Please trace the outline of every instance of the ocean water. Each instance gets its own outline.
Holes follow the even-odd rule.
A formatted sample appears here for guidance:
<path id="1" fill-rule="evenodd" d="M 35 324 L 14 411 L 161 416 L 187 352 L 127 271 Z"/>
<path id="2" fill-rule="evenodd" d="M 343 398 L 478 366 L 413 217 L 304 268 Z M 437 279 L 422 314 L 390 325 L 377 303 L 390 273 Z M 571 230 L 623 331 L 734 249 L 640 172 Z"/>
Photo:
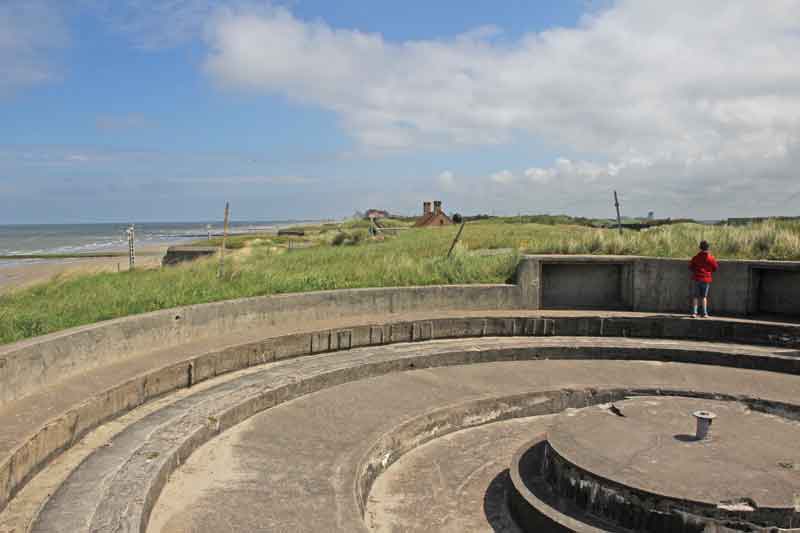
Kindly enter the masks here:
<path id="1" fill-rule="evenodd" d="M 0 255 L 79 253 L 114 251 L 127 251 L 126 231 L 128 224 L 99 223 L 95 224 L 10 225 L 0 225 Z M 137 247 L 143 247 L 183 243 L 206 238 L 209 230 L 213 236 L 222 234 L 222 222 L 211 222 L 167 223 L 149 223 L 135 224 L 135 241 Z M 301 221 L 238 221 L 229 223 L 229 234 L 236 234 L 252 232 L 273 231 L 280 227 Z M 0 264 L 15 263 L 15 260 L 0 259 Z"/>

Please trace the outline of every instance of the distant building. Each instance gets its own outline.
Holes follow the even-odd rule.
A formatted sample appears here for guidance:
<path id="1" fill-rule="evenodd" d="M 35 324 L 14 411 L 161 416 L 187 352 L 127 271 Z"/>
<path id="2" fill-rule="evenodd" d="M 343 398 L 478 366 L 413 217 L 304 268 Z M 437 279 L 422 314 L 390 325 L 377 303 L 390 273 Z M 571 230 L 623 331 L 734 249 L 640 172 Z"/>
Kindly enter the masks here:
<path id="1" fill-rule="evenodd" d="M 654 213 L 653 211 L 649 211 L 647 218 L 649 220 L 654 220 Z"/>
<path id="2" fill-rule="evenodd" d="M 372 209 L 368 209 L 365 214 L 365 218 L 370 219 L 374 219 L 389 218 L 390 216 L 388 212 L 384 210 Z"/>
<path id="3" fill-rule="evenodd" d="M 433 202 L 433 209 L 431 209 L 431 202 L 427 201 L 423 202 L 423 213 L 421 217 L 417 219 L 414 225 L 416 227 L 445 226 L 453 224 L 452 220 L 442 211 L 442 202 L 438 200 Z"/>

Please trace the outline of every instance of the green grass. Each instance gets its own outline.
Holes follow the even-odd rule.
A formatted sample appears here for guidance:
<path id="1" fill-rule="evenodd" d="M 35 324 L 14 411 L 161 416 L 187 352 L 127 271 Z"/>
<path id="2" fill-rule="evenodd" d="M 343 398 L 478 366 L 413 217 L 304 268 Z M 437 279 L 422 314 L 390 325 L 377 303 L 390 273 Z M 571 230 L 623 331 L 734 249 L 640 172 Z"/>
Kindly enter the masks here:
<path id="1" fill-rule="evenodd" d="M 625 231 L 621 236 L 614 230 L 571 225 L 515 224 L 480 221 L 468 223 L 452 258 L 444 258 L 458 228 L 410 229 L 380 241 L 363 238 L 343 242 L 340 246 L 330 245 L 337 234 L 364 232 L 363 224 L 310 226 L 307 235 L 314 248 L 285 251 L 286 238 L 267 235 L 238 236 L 230 240 L 244 250 L 229 254 L 224 279 L 217 279 L 217 260 L 211 258 L 175 267 L 59 278 L 41 285 L 0 295 L 0 343 L 6 343 L 96 321 L 173 307 L 250 296 L 331 289 L 465 283 L 501 283 L 510 281 L 520 253 L 622 254 L 688 258 L 696 252 L 698 240 L 708 239 L 717 258 L 800 260 L 800 222 L 774 221 L 735 227 L 682 224 L 662 226 L 641 232 Z M 511 248 L 514 252 L 497 256 L 475 256 L 469 250 Z"/>

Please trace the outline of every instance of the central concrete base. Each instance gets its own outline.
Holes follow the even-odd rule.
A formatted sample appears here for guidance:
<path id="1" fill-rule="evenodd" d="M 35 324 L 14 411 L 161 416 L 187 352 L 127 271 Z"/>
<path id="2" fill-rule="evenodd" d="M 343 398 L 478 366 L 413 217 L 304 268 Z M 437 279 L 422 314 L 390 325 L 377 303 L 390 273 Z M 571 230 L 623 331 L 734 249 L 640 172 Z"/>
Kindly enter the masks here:
<path id="1" fill-rule="evenodd" d="M 607 404 L 563 413 L 547 437 L 550 448 L 565 461 L 593 475 L 632 489 L 666 497 L 703 503 L 713 506 L 726 502 L 747 500 L 757 508 L 792 508 L 794 494 L 800 490 L 800 458 L 798 446 L 800 442 L 800 423 L 777 416 L 752 410 L 742 403 L 678 397 L 641 397 L 614 403 L 618 416 Z M 717 415 L 713 423 L 710 439 L 695 441 L 695 419 L 691 414 L 699 410 L 711 411 Z"/>
<path id="2" fill-rule="evenodd" d="M 800 437 L 800 406 L 788 404 L 779 405 L 762 400 L 675 392 L 659 396 L 643 396 L 562 412 L 554 426 L 520 448 L 511 463 L 510 508 L 517 524 L 526 532 L 545 531 L 591 533 L 605 532 L 690 533 L 768 533 L 795 531 L 797 491 L 800 486 L 800 465 L 795 454 Z M 713 430 L 709 438 L 697 439 L 694 412 L 714 413 Z"/>

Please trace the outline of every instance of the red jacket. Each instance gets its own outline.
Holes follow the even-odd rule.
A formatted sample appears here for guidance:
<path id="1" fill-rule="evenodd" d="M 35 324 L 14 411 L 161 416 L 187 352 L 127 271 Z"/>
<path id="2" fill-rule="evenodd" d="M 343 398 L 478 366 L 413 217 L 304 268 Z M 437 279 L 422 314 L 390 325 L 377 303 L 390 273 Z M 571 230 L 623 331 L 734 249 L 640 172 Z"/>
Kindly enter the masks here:
<path id="1" fill-rule="evenodd" d="M 689 264 L 689 268 L 693 273 L 693 278 L 695 281 L 708 283 L 712 282 L 712 273 L 718 269 L 718 262 L 710 252 L 706 251 L 701 251 L 692 258 Z"/>

